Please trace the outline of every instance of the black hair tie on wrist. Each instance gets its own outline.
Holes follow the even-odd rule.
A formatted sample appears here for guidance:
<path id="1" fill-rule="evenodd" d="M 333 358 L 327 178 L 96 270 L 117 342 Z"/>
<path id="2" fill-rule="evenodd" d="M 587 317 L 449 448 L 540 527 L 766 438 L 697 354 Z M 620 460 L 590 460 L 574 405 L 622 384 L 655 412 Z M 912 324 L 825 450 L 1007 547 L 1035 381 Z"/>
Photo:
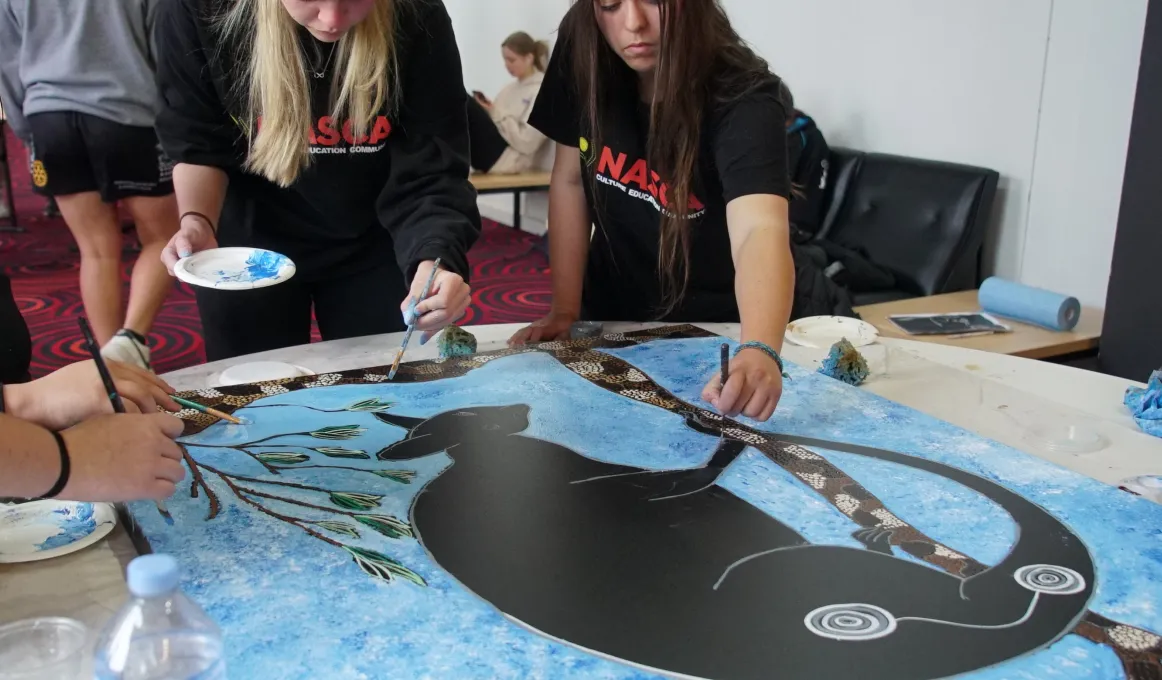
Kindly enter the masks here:
<path id="1" fill-rule="evenodd" d="M 203 213 L 195 211 L 186 211 L 179 216 L 179 229 L 181 223 L 185 218 L 190 216 L 198 218 L 205 222 L 211 229 L 212 233 L 217 234 L 217 227 L 211 219 Z"/>
<path id="2" fill-rule="evenodd" d="M 57 431 L 50 431 L 56 441 L 60 457 L 61 468 L 59 477 L 56 482 L 50 490 L 36 500 L 41 500 L 54 498 L 61 493 L 69 481 L 71 470 L 71 461 L 67 446 L 62 436 Z"/>

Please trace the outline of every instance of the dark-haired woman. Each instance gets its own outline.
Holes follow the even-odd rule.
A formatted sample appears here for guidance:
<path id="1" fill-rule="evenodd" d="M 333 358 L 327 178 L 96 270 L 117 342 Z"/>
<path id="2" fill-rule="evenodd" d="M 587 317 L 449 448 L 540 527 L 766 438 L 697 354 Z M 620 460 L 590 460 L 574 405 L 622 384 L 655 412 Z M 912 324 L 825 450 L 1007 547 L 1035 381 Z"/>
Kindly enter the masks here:
<path id="1" fill-rule="evenodd" d="M 727 385 L 719 391 L 717 375 L 707 384 L 702 397 L 724 413 L 768 420 L 782 392 L 780 347 L 793 302 L 794 272 L 788 232 L 788 178 L 784 108 L 779 101 L 779 80 L 741 40 L 716 0 L 612 0 L 578 0 L 567 14 L 530 123 L 558 143 L 550 190 L 551 258 L 554 297 L 551 314 L 513 336 L 512 344 L 562 338 L 578 318 L 608 321 L 662 320 L 742 323 L 742 345 L 732 361 Z"/>

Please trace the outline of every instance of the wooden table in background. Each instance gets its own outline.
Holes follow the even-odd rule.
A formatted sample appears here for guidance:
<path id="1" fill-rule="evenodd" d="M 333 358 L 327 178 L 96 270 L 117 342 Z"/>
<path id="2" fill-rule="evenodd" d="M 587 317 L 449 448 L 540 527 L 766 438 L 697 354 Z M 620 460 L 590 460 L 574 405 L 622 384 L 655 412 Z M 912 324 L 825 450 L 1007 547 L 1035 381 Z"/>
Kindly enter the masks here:
<path id="1" fill-rule="evenodd" d="M 1047 359 L 1098 349 L 1104 314 L 1100 308 L 1084 307 L 1077 328 L 1069 332 L 1053 331 L 1004 318 L 1003 322 L 1013 328 L 1013 332 L 1007 333 L 957 338 L 938 336 L 911 336 L 896 327 L 889 319 L 889 315 L 956 313 L 981 311 L 975 290 L 856 307 L 857 311 L 863 319 L 877 328 L 882 336 L 960 347 L 1033 359 Z"/>
<path id="2" fill-rule="evenodd" d="M 488 174 L 478 173 L 470 175 L 470 180 L 480 195 L 503 193 L 512 193 L 514 201 L 513 214 L 513 228 L 520 232 L 522 215 L 521 194 L 535 191 L 548 191 L 551 176 L 550 172 L 527 172 L 515 174 Z"/>

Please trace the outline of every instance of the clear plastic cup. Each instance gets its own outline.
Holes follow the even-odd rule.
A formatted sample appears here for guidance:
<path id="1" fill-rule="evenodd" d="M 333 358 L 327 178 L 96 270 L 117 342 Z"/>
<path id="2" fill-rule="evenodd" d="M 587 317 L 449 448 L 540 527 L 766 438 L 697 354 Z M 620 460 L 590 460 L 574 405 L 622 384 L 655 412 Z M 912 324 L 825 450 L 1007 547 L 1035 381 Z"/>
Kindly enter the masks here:
<path id="1" fill-rule="evenodd" d="M 88 632 L 84 625 L 72 619 L 53 617 L 47 617 L 20 621 L 0 627 L 0 680 L 75 680 L 81 677 L 86 651 Z"/>

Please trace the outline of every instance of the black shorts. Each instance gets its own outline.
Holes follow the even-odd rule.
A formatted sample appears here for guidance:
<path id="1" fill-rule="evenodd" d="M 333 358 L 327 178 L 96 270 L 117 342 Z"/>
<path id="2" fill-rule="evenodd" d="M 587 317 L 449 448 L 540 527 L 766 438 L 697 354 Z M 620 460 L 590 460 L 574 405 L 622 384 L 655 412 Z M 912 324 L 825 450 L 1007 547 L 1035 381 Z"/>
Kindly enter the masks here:
<path id="1" fill-rule="evenodd" d="M 52 112 L 29 115 L 28 120 L 32 135 L 32 147 L 30 151 L 30 168 L 35 192 L 48 197 L 96 191 L 106 203 L 137 196 L 165 196 L 173 193 L 172 174 L 173 164 L 161 149 L 154 128 L 121 125 L 95 116 L 74 112 Z"/>

